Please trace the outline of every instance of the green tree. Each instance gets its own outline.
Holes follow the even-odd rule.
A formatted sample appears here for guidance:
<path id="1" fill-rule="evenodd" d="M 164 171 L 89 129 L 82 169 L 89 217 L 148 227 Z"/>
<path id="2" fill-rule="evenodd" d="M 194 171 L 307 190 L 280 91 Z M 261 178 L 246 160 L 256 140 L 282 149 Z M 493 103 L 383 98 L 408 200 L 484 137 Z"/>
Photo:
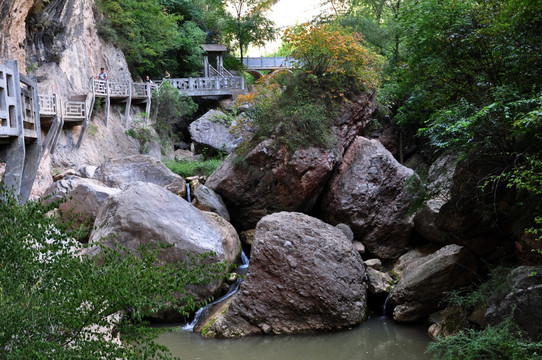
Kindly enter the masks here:
<path id="1" fill-rule="evenodd" d="M 185 290 L 187 285 L 214 279 L 224 270 L 223 264 L 215 264 L 208 267 L 195 264 L 156 264 L 157 249 L 142 249 L 139 254 L 128 254 L 120 249 L 103 249 L 99 260 L 79 254 L 83 246 L 73 240 L 67 225 L 47 213 L 55 207 L 34 201 L 20 206 L 14 198 L 4 193 L 0 205 L 0 359 L 171 359 L 167 349 L 156 344 L 154 340 L 160 331 L 144 326 L 143 318 L 169 304 L 176 304 L 179 311 L 193 310 L 196 305 L 192 296 Z"/>
<path id="2" fill-rule="evenodd" d="M 173 86 L 170 82 L 166 81 L 161 84 L 158 90 L 153 92 L 152 109 L 152 121 L 161 141 L 163 152 L 173 143 L 179 140 L 177 134 L 181 134 L 181 128 L 188 128 L 190 116 L 194 114 L 198 109 L 198 105 L 193 101 L 191 97 L 180 95 L 179 90 Z"/>
<path id="3" fill-rule="evenodd" d="M 139 75 L 163 73 L 163 69 L 170 65 L 164 55 L 168 50 L 176 49 L 180 46 L 181 38 L 178 26 L 181 16 L 174 14 L 168 14 L 158 0 L 97 0 L 97 6 L 101 15 L 98 22 L 98 31 L 101 36 L 119 46 L 125 55 L 131 71 Z"/>
<path id="4" fill-rule="evenodd" d="M 257 45 L 264 45 L 266 41 L 273 40 L 276 34 L 275 24 L 264 16 L 272 4 L 272 0 L 225 0 L 225 2 L 232 10 L 232 15 L 226 20 L 225 27 L 225 39 L 231 43 L 233 47 L 239 50 L 242 63 L 244 54 L 250 44 Z"/>
<path id="5" fill-rule="evenodd" d="M 540 49 L 540 34 L 542 30 L 542 2 L 531 0 L 520 1 L 476 0 L 427 0 L 423 1 L 407 1 L 401 11 L 400 22 L 403 33 L 405 57 L 391 85 L 399 109 L 395 119 L 402 123 L 420 127 L 420 133 L 438 150 L 448 148 L 460 153 L 473 165 L 471 173 L 463 181 L 464 194 L 455 206 L 466 211 L 479 211 L 482 217 L 507 235 L 520 236 L 526 230 L 540 234 L 542 211 L 542 196 L 539 190 L 542 165 L 542 140 L 539 135 L 541 121 L 542 67 L 542 53 Z M 508 206 L 498 207 L 503 202 L 509 202 Z"/>

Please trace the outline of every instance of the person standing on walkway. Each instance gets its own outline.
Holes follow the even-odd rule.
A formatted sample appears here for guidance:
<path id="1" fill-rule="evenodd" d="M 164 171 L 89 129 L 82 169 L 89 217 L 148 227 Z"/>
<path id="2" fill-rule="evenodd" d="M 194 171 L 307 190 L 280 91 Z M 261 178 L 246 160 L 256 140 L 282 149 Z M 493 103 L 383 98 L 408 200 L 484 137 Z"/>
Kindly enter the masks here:
<path id="1" fill-rule="evenodd" d="M 104 68 L 102 67 L 100 70 L 100 74 L 98 75 L 98 79 L 104 81 L 108 79 L 108 74 L 106 73 Z"/>

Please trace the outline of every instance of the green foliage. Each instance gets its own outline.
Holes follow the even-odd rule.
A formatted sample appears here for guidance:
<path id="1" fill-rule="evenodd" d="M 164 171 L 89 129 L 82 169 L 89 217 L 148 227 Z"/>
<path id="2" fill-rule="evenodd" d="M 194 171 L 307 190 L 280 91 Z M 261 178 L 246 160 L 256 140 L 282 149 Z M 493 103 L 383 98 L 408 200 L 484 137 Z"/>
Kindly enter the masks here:
<path id="1" fill-rule="evenodd" d="M 188 285 L 213 280 L 223 275 L 225 264 L 216 264 L 209 266 L 198 265 L 198 259 L 192 264 L 163 264 L 155 261 L 159 248 L 146 248 L 136 255 L 122 250 L 102 248 L 99 262 L 90 256 L 78 255 L 83 246 L 74 241 L 67 225 L 49 213 L 57 204 L 45 205 L 39 202 L 31 202 L 21 205 L 12 197 L 3 192 L 0 204 L 0 359 L 171 359 L 168 350 L 153 341 L 161 330 L 147 327 L 142 319 L 169 304 L 177 304 L 177 310 L 183 313 L 196 307 L 193 297 L 185 290 Z"/>
<path id="2" fill-rule="evenodd" d="M 489 326 L 480 332 L 472 329 L 464 330 L 453 336 L 428 345 L 427 351 L 435 354 L 433 359 L 446 360 L 450 360 L 463 359 L 467 360 L 492 359 L 529 360 L 539 358 L 542 354 L 542 343 L 536 342 L 530 342 L 523 337 L 521 333 L 513 324 L 509 319 L 495 326 Z"/>
<path id="3" fill-rule="evenodd" d="M 223 0 L 162 0 L 161 2 L 170 13 L 180 14 L 183 18 L 184 21 L 189 21 L 194 23 L 207 34 L 206 43 L 220 43 L 220 40 L 223 36 L 224 24 L 228 15 Z"/>
<path id="4" fill-rule="evenodd" d="M 356 95 L 362 90 L 371 91 L 378 87 L 382 68 L 382 58 L 363 46 L 363 38 L 360 34 L 352 33 L 347 29 L 335 24 L 324 24 L 316 26 L 303 25 L 288 29 L 285 33 L 284 38 L 294 57 L 298 62 L 298 67 L 307 73 L 310 78 L 320 87 L 332 92 L 334 96 L 343 96 L 343 93 Z"/>
<path id="5" fill-rule="evenodd" d="M 250 105 L 246 116 L 253 121 L 252 127 L 240 122 L 237 127 L 242 127 L 242 134 L 248 128 L 252 136 L 244 136 L 247 140 L 237 148 L 236 153 L 243 156 L 252 147 L 263 140 L 273 138 L 276 146 L 284 147 L 291 153 L 298 149 L 313 146 L 327 148 L 331 147 L 335 140 L 332 130 L 333 121 L 337 114 L 338 107 L 359 96 L 362 91 L 371 91 L 377 87 L 380 71 L 381 58 L 364 47 L 360 36 L 349 32 L 340 26 L 327 24 L 319 26 L 299 26 L 288 30 L 284 37 L 293 56 L 300 61 L 299 67 L 294 73 L 280 72 L 266 76 L 257 82 L 256 93 L 238 97 L 237 103 Z"/>
<path id="6" fill-rule="evenodd" d="M 459 290 L 455 290 L 447 294 L 446 301 L 447 305 L 451 307 L 459 307 L 467 311 L 473 311 L 475 308 L 488 305 L 490 297 L 496 294 L 503 294 L 510 290 L 510 285 L 507 281 L 507 277 L 511 270 L 510 268 L 504 267 L 497 267 L 491 271 L 486 281 Z"/>
<path id="7" fill-rule="evenodd" d="M 251 133 L 247 140 L 237 148 L 236 153 L 242 156 L 253 146 L 265 139 L 274 138 L 276 146 L 284 146 L 292 153 L 298 149 L 314 146 L 326 148 L 332 146 L 335 138 L 331 130 L 332 120 L 336 114 L 333 102 L 325 91 L 320 92 L 310 78 L 301 73 L 296 76 L 286 73 L 270 75 L 259 82 L 257 92 L 238 99 L 240 104 L 246 103 L 253 104 L 246 112 L 247 118 L 251 120 L 251 125 L 243 124 L 241 120 L 237 125 L 236 130 L 246 133 Z"/>
<path id="8" fill-rule="evenodd" d="M 98 132 L 98 126 L 92 123 L 88 125 L 88 127 L 87 131 L 90 136 L 95 137 Z"/>
<path id="9" fill-rule="evenodd" d="M 275 39 L 276 30 L 274 23 L 265 17 L 265 14 L 269 9 L 272 3 L 270 0 L 224 0 L 225 4 L 232 9 L 232 15 L 226 19 L 224 29 L 225 35 L 224 39 L 231 44 L 231 47 L 239 50 L 242 60 L 250 44 L 258 46 L 264 45 L 266 41 Z"/>
<path id="10" fill-rule="evenodd" d="M 542 65 L 542 55 L 539 51 L 538 35 L 541 30 L 539 15 L 542 7 L 539 1 L 507 1 L 491 0 L 482 2 L 477 0 L 428 0 L 426 1 L 409 1 L 403 9 L 400 21 L 405 44 L 406 60 L 400 67 L 397 79 L 399 84 L 396 95 L 401 99 L 400 120 L 406 122 L 415 122 L 428 116 L 442 108 L 457 104 L 461 99 L 479 108 L 496 101 L 497 89 L 507 88 L 509 93 L 532 95 L 533 87 L 536 94 L 540 89 L 540 80 Z"/>
<path id="11" fill-rule="evenodd" d="M 541 96 L 542 54 L 540 50 L 539 35 L 542 30 L 540 19 L 542 3 L 530 0 L 524 1 L 435 0 L 417 1 L 405 1 L 398 18 L 404 60 L 386 86 L 390 95 L 388 103 L 398 109 L 395 118 L 400 124 L 419 127 L 421 137 L 429 140 L 430 144 L 439 151 L 447 148 L 460 153 L 463 158 L 485 165 L 463 180 L 463 189 L 471 189 L 471 200 L 476 196 L 475 207 L 483 217 L 518 236 L 524 231 L 537 233 L 541 231 L 536 219 L 542 217 L 542 196 L 539 192 L 542 159 L 540 131 L 542 108 Z M 501 199 L 511 202 L 512 206 L 497 206 Z M 481 189 L 485 192 L 482 196 L 473 193 Z M 531 213 L 530 221 L 524 218 Z"/>
<path id="12" fill-rule="evenodd" d="M 98 31 L 101 36 L 119 46 L 125 55 L 131 71 L 142 76 L 148 73 L 163 73 L 163 69 L 167 67 L 164 56 L 168 50 L 180 48 L 182 39 L 178 27 L 178 23 L 181 19 L 180 15 L 165 13 L 159 0 L 98 0 L 96 4 L 101 16 L 98 22 Z"/>
<path id="13" fill-rule="evenodd" d="M 219 158 L 212 158 L 210 159 L 202 160 L 180 161 L 165 161 L 164 164 L 173 172 L 179 175 L 184 178 L 195 176 L 209 176 L 216 170 L 223 160 Z"/>
<path id="14" fill-rule="evenodd" d="M 206 33 L 202 29 L 198 27 L 196 23 L 191 21 L 185 21 L 178 27 L 179 35 L 179 42 L 176 47 L 167 51 L 164 57 L 164 68 L 169 70 L 172 74 L 183 74 L 183 77 L 195 77 L 200 76 L 201 69 L 203 66 L 203 50 L 200 45 L 205 42 Z M 161 72 L 155 76 L 162 76 L 163 72 Z M 153 74 L 153 68 L 149 71 Z"/>
<path id="15" fill-rule="evenodd" d="M 489 326 L 481 330 L 473 329 L 466 329 L 453 336 L 438 341 L 428 345 L 427 351 L 434 354 L 434 359 L 529 359 L 537 358 L 542 355 L 542 344 L 528 341 L 514 324 L 511 318 L 507 318 L 502 322 L 494 326 Z M 467 288 L 451 292 L 446 299 L 448 306 L 459 307 L 468 312 L 488 306 L 491 296 L 501 297 L 510 291 L 511 287 L 506 278 L 512 269 L 505 267 L 498 267 L 492 270 L 487 280 Z"/>
<path id="16" fill-rule="evenodd" d="M 138 140 L 140 148 L 139 149 L 140 153 L 145 154 L 149 153 L 150 149 L 149 146 L 152 141 L 156 141 L 160 140 L 155 134 L 153 127 L 150 124 L 147 114 L 143 114 L 138 118 L 131 123 L 130 128 L 126 132 L 127 135 L 132 137 L 137 140 Z"/>
<path id="17" fill-rule="evenodd" d="M 177 133 L 176 128 L 182 125 L 185 120 L 197 111 L 198 105 L 193 101 L 191 97 L 180 95 L 179 90 L 174 87 L 170 82 L 164 81 L 156 91 L 153 91 L 152 110 L 154 127 L 158 134 L 161 143 L 162 153 L 167 153 L 168 148 L 173 148 L 173 146 L 179 139 Z"/>

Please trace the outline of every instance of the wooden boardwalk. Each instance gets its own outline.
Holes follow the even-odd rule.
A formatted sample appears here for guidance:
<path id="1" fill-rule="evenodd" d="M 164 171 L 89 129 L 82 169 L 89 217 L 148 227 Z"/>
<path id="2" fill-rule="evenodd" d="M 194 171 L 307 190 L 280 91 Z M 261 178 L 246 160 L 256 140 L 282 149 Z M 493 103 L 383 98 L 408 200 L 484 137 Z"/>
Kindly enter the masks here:
<path id="1" fill-rule="evenodd" d="M 161 82 L 152 83 L 122 82 L 89 78 L 89 91 L 85 94 L 72 95 L 67 99 L 61 99 L 55 94 L 38 94 L 36 79 L 19 74 L 17 62 L 12 60 L 0 65 L 0 161 L 6 164 L 2 185 L 11 188 L 21 201 L 26 201 L 29 197 L 42 155 L 46 152 L 53 153 L 63 127 L 73 125 L 82 125 L 81 131 L 76 147 L 80 147 L 90 120 L 96 99 L 102 99 L 105 103 L 105 125 L 107 126 L 111 103 L 125 103 L 124 123 L 128 122 L 131 106 L 135 104 L 144 105 L 146 113 L 150 114 L 152 92 Z M 245 89 L 244 76 L 234 76 L 225 70 L 215 76 L 200 78 L 166 79 L 185 96 L 231 96 Z M 42 131 L 45 136 L 42 140 Z"/>

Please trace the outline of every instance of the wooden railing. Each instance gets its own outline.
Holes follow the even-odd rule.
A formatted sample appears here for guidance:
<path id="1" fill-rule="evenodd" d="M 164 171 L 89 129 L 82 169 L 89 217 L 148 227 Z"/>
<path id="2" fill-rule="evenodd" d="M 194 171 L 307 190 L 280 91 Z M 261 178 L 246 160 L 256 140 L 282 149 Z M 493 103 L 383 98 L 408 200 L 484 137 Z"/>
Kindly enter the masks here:
<path id="1" fill-rule="evenodd" d="M 208 65 L 209 73 L 211 76 L 212 77 L 231 77 L 235 76 L 233 74 L 223 67 L 221 67 L 221 71 L 218 71 L 217 69 L 210 65 Z"/>
<path id="2" fill-rule="evenodd" d="M 56 94 L 51 95 L 43 94 L 39 94 L 39 112 L 41 116 L 50 117 L 57 115 L 57 101 Z"/>
<path id="3" fill-rule="evenodd" d="M 256 70 L 270 70 L 278 68 L 291 68 L 295 66 L 296 60 L 292 58 L 288 57 L 265 57 L 249 57 L 243 58 L 243 64 L 246 68 Z"/>
<path id="4" fill-rule="evenodd" d="M 168 81 L 184 95 L 190 96 L 207 95 L 205 94 L 214 95 L 231 93 L 231 90 L 244 88 L 244 79 L 240 76 L 233 76 L 229 77 L 221 77 L 199 78 L 189 78 L 167 79 Z"/>
<path id="5" fill-rule="evenodd" d="M 7 60 L 4 64 L 0 64 L 0 145 L 2 152 L 5 169 L 0 186 L 9 190 L 22 202 L 26 201 L 30 194 L 42 154 L 41 127 L 39 113 L 39 97 L 37 91 L 37 84 L 35 78 L 29 77 L 19 73 L 18 63 L 14 60 Z"/>
<path id="6" fill-rule="evenodd" d="M 78 119 L 85 120 L 86 118 L 86 102 L 76 101 L 66 101 L 64 107 L 63 111 L 64 109 L 63 117 L 66 119 Z"/>
<path id="7" fill-rule="evenodd" d="M 13 68 L 4 64 L 0 64 L 0 136 L 4 137 L 11 136 L 18 136 L 19 132 L 17 118 L 17 96 L 15 92 L 16 86 L 15 81 L 16 75 Z"/>

